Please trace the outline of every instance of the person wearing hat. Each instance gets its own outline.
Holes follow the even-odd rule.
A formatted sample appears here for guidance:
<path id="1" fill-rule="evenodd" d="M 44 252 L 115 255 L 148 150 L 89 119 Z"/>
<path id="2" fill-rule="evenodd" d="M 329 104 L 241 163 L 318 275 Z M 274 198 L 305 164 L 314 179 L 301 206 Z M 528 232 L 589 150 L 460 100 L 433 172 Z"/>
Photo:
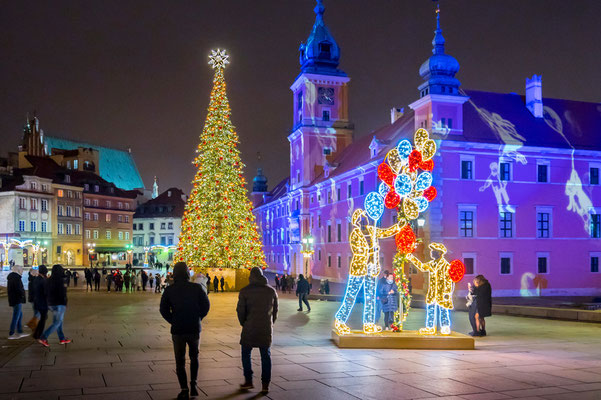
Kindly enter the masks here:
<path id="1" fill-rule="evenodd" d="M 48 314 L 47 292 L 46 288 L 47 274 L 48 268 L 44 265 L 39 265 L 38 274 L 34 279 L 32 283 L 33 301 L 34 307 L 40 314 L 39 321 L 33 334 L 33 339 L 39 339 L 44 330 Z"/>
<path id="2" fill-rule="evenodd" d="M 449 310 L 453 309 L 452 294 L 454 290 L 454 283 L 449 274 L 450 263 L 444 258 L 447 251 L 446 247 L 441 243 L 434 242 L 429 245 L 431 258 L 431 261 L 424 263 L 417 259 L 413 254 L 409 254 L 407 258 L 414 266 L 423 272 L 428 272 L 429 276 L 428 280 L 429 286 L 426 298 L 427 309 L 426 310 L 426 327 L 419 329 L 419 334 L 433 335 L 436 333 L 437 321 L 437 315 L 440 322 L 440 333 L 443 335 L 451 335 Z"/>
<path id="3" fill-rule="evenodd" d="M 253 375 L 251 360 L 252 349 L 257 347 L 260 349 L 262 370 L 261 378 L 262 382 L 262 394 L 268 393 L 271 376 L 271 364 L 270 347 L 272 342 L 273 326 L 277 318 L 278 306 L 278 296 L 274 288 L 269 285 L 260 268 L 255 267 L 250 271 L 249 284 L 240 291 L 237 307 L 237 315 L 242 329 L 240 342 L 241 348 L 241 355 L 245 382 L 239 386 L 243 390 L 248 390 L 254 387 L 252 379 Z"/>
<path id="4" fill-rule="evenodd" d="M 189 281 L 190 277 L 187 265 L 183 262 L 177 262 L 173 269 L 173 275 L 174 283 L 166 287 L 162 295 L 160 305 L 160 312 L 163 318 L 170 324 L 176 364 L 176 372 L 181 389 L 177 400 L 187 399 L 191 396 L 198 396 L 198 390 L 196 384 L 199 366 L 198 356 L 201 327 L 201 321 L 208 313 L 210 306 L 209 300 L 207 295 L 200 285 Z M 190 366 L 190 388 L 188 385 L 185 364 L 186 344 L 189 348 Z"/>

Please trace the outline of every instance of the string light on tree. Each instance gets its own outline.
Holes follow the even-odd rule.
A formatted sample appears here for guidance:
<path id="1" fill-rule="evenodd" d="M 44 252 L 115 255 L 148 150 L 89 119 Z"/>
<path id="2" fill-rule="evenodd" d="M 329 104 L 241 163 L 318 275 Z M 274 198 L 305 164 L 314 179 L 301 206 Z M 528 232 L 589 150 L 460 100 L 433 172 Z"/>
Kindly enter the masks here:
<path id="1" fill-rule="evenodd" d="M 237 146 L 239 139 L 230 118 L 231 112 L 226 92 L 224 69 L 229 63 L 229 57 L 225 50 L 218 49 L 212 51 L 209 57 L 209 63 L 215 72 L 206 121 L 201 135 L 194 164 L 198 169 L 193 181 L 193 187 L 184 211 L 180 236 L 175 259 L 196 268 L 211 267 L 250 268 L 256 266 L 266 268 L 265 259 L 251 203 L 248 198 L 246 190 L 246 182 L 243 176 L 243 166 Z"/>

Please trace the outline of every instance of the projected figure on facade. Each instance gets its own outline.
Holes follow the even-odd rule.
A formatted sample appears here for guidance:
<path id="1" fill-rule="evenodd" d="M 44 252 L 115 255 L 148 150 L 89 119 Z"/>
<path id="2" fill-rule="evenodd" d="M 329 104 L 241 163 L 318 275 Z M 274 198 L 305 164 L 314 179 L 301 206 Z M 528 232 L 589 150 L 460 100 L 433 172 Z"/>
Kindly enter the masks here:
<path id="1" fill-rule="evenodd" d="M 354 227 L 349 238 L 352 253 L 352 257 L 349 269 L 349 275 L 346 292 L 340 308 L 336 314 L 335 327 L 339 334 L 350 334 L 351 330 L 346 323 L 354 306 L 359 291 L 363 288 L 364 292 L 363 331 L 367 333 L 377 333 L 383 329 L 375 324 L 376 279 L 380 272 L 378 239 L 394 236 L 402 229 L 398 224 L 386 229 L 382 229 L 368 225 L 362 228 L 362 221 L 369 221 L 366 212 L 362 209 L 358 209 L 353 212 L 351 223 Z"/>
<path id="2" fill-rule="evenodd" d="M 491 172 L 484 185 L 479 188 L 479 191 L 482 192 L 488 188 L 488 187 L 492 187 L 493 192 L 495 196 L 497 203 L 503 211 L 514 212 L 513 208 L 509 204 L 509 196 L 507 192 L 507 181 L 500 180 L 499 171 L 499 164 L 496 162 L 492 162 L 490 165 L 490 170 Z"/>
<path id="3" fill-rule="evenodd" d="M 446 247 L 441 243 L 434 242 L 429 245 L 431 258 L 432 260 L 426 263 L 421 262 L 412 254 L 407 255 L 407 260 L 412 263 L 415 267 L 423 272 L 428 272 L 429 276 L 428 280 L 429 286 L 426 298 L 426 326 L 418 331 L 420 334 L 433 335 L 437 332 L 437 322 L 440 321 L 440 333 L 443 335 L 451 335 L 450 311 L 453 307 L 452 295 L 454 290 L 454 283 L 460 281 L 466 271 L 461 261 L 455 260 L 450 263 L 444 258 L 447 251 Z"/>

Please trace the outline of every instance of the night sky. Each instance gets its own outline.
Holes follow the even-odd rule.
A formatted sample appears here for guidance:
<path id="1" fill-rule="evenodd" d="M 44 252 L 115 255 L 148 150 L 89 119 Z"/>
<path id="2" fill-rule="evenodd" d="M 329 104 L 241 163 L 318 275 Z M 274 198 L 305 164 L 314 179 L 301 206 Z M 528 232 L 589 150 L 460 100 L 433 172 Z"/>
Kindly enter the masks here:
<path id="1" fill-rule="evenodd" d="M 237 128 L 247 179 L 253 179 L 257 166 L 256 153 L 260 150 L 270 189 L 288 174 L 289 149 L 287 139 L 292 123 L 292 97 L 289 87 L 299 72 L 298 45 L 307 38 L 314 21 L 314 0 L 281 0 L 111 1 L 3 1 L 0 16 L 0 74 L 2 81 L 0 96 L 0 156 L 17 149 L 26 113 L 36 109 L 44 133 L 125 149 L 130 146 L 147 189 L 157 174 L 161 191 L 173 185 L 188 190 L 195 171 L 191 163 L 205 119 L 213 73 L 207 63 L 210 50 L 221 46 L 231 54 L 226 76 L 233 121 Z M 599 102 L 601 95 L 601 29 L 597 21 L 601 15 L 601 0 L 442 0 L 441 19 L 448 52 L 458 59 L 462 67 L 457 76 L 465 89 L 523 93 L 525 78 L 535 73 L 543 75 L 543 96 Z M 390 122 L 389 111 L 393 106 L 402 107 L 417 99 L 418 69 L 430 54 L 435 22 L 434 3 L 429 0 L 324 0 L 326 23 L 342 49 L 341 68 L 351 77 L 350 114 L 356 128 L 356 138 Z"/>

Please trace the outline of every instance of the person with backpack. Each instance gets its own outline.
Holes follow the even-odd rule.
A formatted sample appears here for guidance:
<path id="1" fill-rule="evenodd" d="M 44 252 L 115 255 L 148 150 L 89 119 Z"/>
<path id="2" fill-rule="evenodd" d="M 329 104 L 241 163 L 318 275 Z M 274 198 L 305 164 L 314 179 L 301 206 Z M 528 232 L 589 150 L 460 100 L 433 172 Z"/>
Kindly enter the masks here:
<path id="1" fill-rule="evenodd" d="M 47 281 L 47 299 L 48 307 L 53 314 L 53 322 L 43 333 L 37 341 L 44 347 L 49 347 L 48 339 L 49 335 L 56 331 L 59 338 L 60 344 L 66 344 L 71 343 L 71 339 L 66 338 L 63 331 L 63 321 L 66 310 L 67 302 L 67 286 L 64 279 L 64 271 L 62 266 L 57 264 L 52 267 L 52 275 Z"/>
<path id="2" fill-rule="evenodd" d="M 173 269 L 173 275 L 174 283 L 165 288 L 160 304 L 160 312 L 163 318 L 170 324 L 176 364 L 176 371 L 181 391 L 176 399 L 185 400 L 192 396 L 198 396 L 199 392 L 196 385 L 199 366 L 198 355 L 202 319 L 207 315 L 210 308 L 209 298 L 200 285 L 190 282 L 187 265 L 183 262 L 177 262 Z M 185 357 L 187 347 L 190 359 L 190 386 L 188 386 Z"/>

